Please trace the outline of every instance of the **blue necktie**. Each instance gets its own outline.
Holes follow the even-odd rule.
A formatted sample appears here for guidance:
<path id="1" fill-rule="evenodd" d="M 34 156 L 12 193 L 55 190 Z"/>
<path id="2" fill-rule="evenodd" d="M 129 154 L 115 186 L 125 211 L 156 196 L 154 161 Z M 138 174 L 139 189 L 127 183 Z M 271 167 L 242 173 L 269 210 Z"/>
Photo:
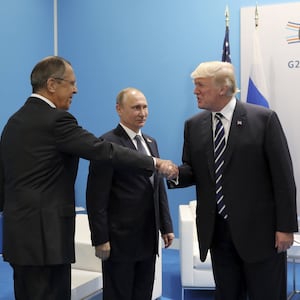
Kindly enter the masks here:
<path id="1" fill-rule="evenodd" d="M 226 145 L 225 138 L 225 134 L 224 127 L 221 120 L 223 116 L 220 112 L 215 114 L 216 122 L 216 126 L 214 136 L 214 146 L 215 170 L 216 190 L 215 194 L 216 196 L 217 208 L 218 212 L 224 219 L 228 219 L 228 215 L 226 211 L 222 186 L 222 181 L 224 161 L 224 153 Z"/>

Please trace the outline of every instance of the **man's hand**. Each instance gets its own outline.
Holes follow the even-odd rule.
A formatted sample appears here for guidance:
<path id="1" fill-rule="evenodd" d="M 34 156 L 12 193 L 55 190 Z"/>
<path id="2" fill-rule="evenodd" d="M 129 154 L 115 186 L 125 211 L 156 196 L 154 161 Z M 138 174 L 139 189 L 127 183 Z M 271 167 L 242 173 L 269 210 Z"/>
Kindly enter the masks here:
<path id="1" fill-rule="evenodd" d="M 95 255 L 102 260 L 106 260 L 110 257 L 110 253 L 111 249 L 110 246 L 110 242 L 106 242 L 106 243 L 99 245 L 95 247 Z"/>
<path id="2" fill-rule="evenodd" d="M 179 171 L 177 165 L 175 165 L 172 161 L 168 160 L 163 160 L 158 158 L 154 158 L 156 159 L 156 167 L 160 173 L 168 179 L 174 179 L 178 177 Z"/>
<path id="3" fill-rule="evenodd" d="M 175 235 L 172 233 L 168 233 L 166 234 L 162 234 L 162 240 L 163 238 L 165 248 L 169 248 L 167 247 L 171 246 L 172 243 L 174 239 Z"/>
<path id="4" fill-rule="evenodd" d="M 277 251 L 278 253 L 287 251 L 293 244 L 294 239 L 294 235 L 293 233 L 277 232 L 276 231 L 275 238 L 275 248 L 277 248 Z"/>

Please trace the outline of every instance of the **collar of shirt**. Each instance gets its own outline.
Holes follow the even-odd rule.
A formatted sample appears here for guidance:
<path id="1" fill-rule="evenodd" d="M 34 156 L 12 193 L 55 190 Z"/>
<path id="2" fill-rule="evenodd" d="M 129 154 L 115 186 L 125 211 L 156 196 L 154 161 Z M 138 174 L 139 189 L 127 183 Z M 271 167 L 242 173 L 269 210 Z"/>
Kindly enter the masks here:
<path id="1" fill-rule="evenodd" d="M 226 142 L 229 134 L 229 133 L 231 122 L 233 114 L 236 104 L 236 99 L 237 98 L 233 97 L 231 99 L 225 107 L 220 111 L 219 112 L 220 113 L 223 115 L 222 121 L 224 128 L 225 132 L 225 136 L 226 140 Z M 215 115 L 217 112 L 213 112 L 212 114 L 213 126 L 213 132 L 215 129 L 216 123 L 215 119 Z"/>
<path id="2" fill-rule="evenodd" d="M 141 141 L 147 152 L 149 156 L 152 156 L 144 139 L 142 135 L 141 130 L 137 133 L 133 131 L 121 123 L 119 123 L 122 128 L 123 128 L 130 138 L 137 149 L 137 143 L 135 139 L 136 134 L 141 136 Z M 153 156 L 154 166 L 156 166 L 156 160 Z"/>
<path id="3" fill-rule="evenodd" d="M 140 131 L 137 133 L 132 130 L 126 126 L 121 123 L 120 124 L 125 131 L 131 139 L 135 144 L 135 139 L 134 139 L 136 135 L 140 135 L 142 138 L 143 139 L 141 131 Z"/>
<path id="4" fill-rule="evenodd" d="M 140 135 L 141 137 L 141 141 L 148 154 L 150 155 L 150 153 L 148 149 L 148 147 L 142 135 L 141 131 L 140 129 L 138 133 L 137 133 L 127 127 L 121 123 L 120 124 L 122 127 L 126 132 L 131 139 L 136 148 L 137 148 L 137 144 L 135 138 L 136 135 Z"/>
<path id="5" fill-rule="evenodd" d="M 36 93 L 32 93 L 31 96 L 31 97 L 35 97 L 40 99 L 47 103 L 49 105 L 53 108 L 57 108 L 56 107 L 53 103 L 54 102 L 52 102 L 48 99 Z"/>

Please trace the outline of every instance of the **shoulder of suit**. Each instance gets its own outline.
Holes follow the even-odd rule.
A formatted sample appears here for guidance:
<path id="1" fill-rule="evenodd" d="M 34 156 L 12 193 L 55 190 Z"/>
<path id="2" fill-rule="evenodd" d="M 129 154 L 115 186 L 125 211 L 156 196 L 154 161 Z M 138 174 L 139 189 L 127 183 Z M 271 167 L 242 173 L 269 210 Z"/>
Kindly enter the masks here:
<path id="1" fill-rule="evenodd" d="M 114 130 L 109 130 L 111 131 L 108 131 L 102 134 L 99 138 L 106 139 L 110 139 L 108 138 L 114 135 Z"/>
<path id="2" fill-rule="evenodd" d="M 56 119 L 68 121 L 72 121 L 73 122 L 75 121 L 77 124 L 77 120 L 74 115 L 69 112 L 65 110 L 59 109 L 54 109 L 53 108 L 52 113 L 56 115 Z"/>
<path id="3" fill-rule="evenodd" d="M 63 123 L 66 122 L 73 122 L 77 123 L 77 121 L 75 117 L 69 112 L 65 110 L 54 108 L 42 100 L 36 97 L 29 97 L 22 108 L 26 109 L 30 107 L 31 110 L 36 114 L 38 114 L 48 119 L 49 118 L 55 121 L 59 121 Z"/>
<path id="4" fill-rule="evenodd" d="M 99 138 L 112 142 L 119 142 L 120 138 L 123 136 L 127 135 L 125 131 L 124 132 L 123 134 L 122 129 L 122 128 L 117 127 L 113 129 L 106 132 L 99 137 Z"/>
<path id="5" fill-rule="evenodd" d="M 188 122 L 192 122 L 202 120 L 206 120 L 206 119 L 211 117 L 211 112 L 206 110 L 202 110 L 202 111 L 194 115 L 185 121 L 188 123 Z"/>
<path id="6" fill-rule="evenodd" d="M 272 109 L 259 105 L 254 104 L 240 101 L 237 101 L 237 107 L 241 109 L 245 109 L 245 111 L 254 113 L 255 114 L 269 115 L 275 113 Z"/>

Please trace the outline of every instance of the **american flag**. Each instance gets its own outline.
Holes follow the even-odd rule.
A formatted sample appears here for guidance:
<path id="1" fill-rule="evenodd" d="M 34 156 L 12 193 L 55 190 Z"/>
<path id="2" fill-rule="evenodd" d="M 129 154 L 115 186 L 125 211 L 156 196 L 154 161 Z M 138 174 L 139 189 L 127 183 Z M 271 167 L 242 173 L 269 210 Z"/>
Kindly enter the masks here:
<path id="1" fill-rule="evenodd" d="M 231 63 L 230 51 L 229 38 L 229 28 L 230 27 L 226 26 L 225 35 L 223 44 L 223 48 L 222 59 L 223 62 L 227 62 Z"/>

